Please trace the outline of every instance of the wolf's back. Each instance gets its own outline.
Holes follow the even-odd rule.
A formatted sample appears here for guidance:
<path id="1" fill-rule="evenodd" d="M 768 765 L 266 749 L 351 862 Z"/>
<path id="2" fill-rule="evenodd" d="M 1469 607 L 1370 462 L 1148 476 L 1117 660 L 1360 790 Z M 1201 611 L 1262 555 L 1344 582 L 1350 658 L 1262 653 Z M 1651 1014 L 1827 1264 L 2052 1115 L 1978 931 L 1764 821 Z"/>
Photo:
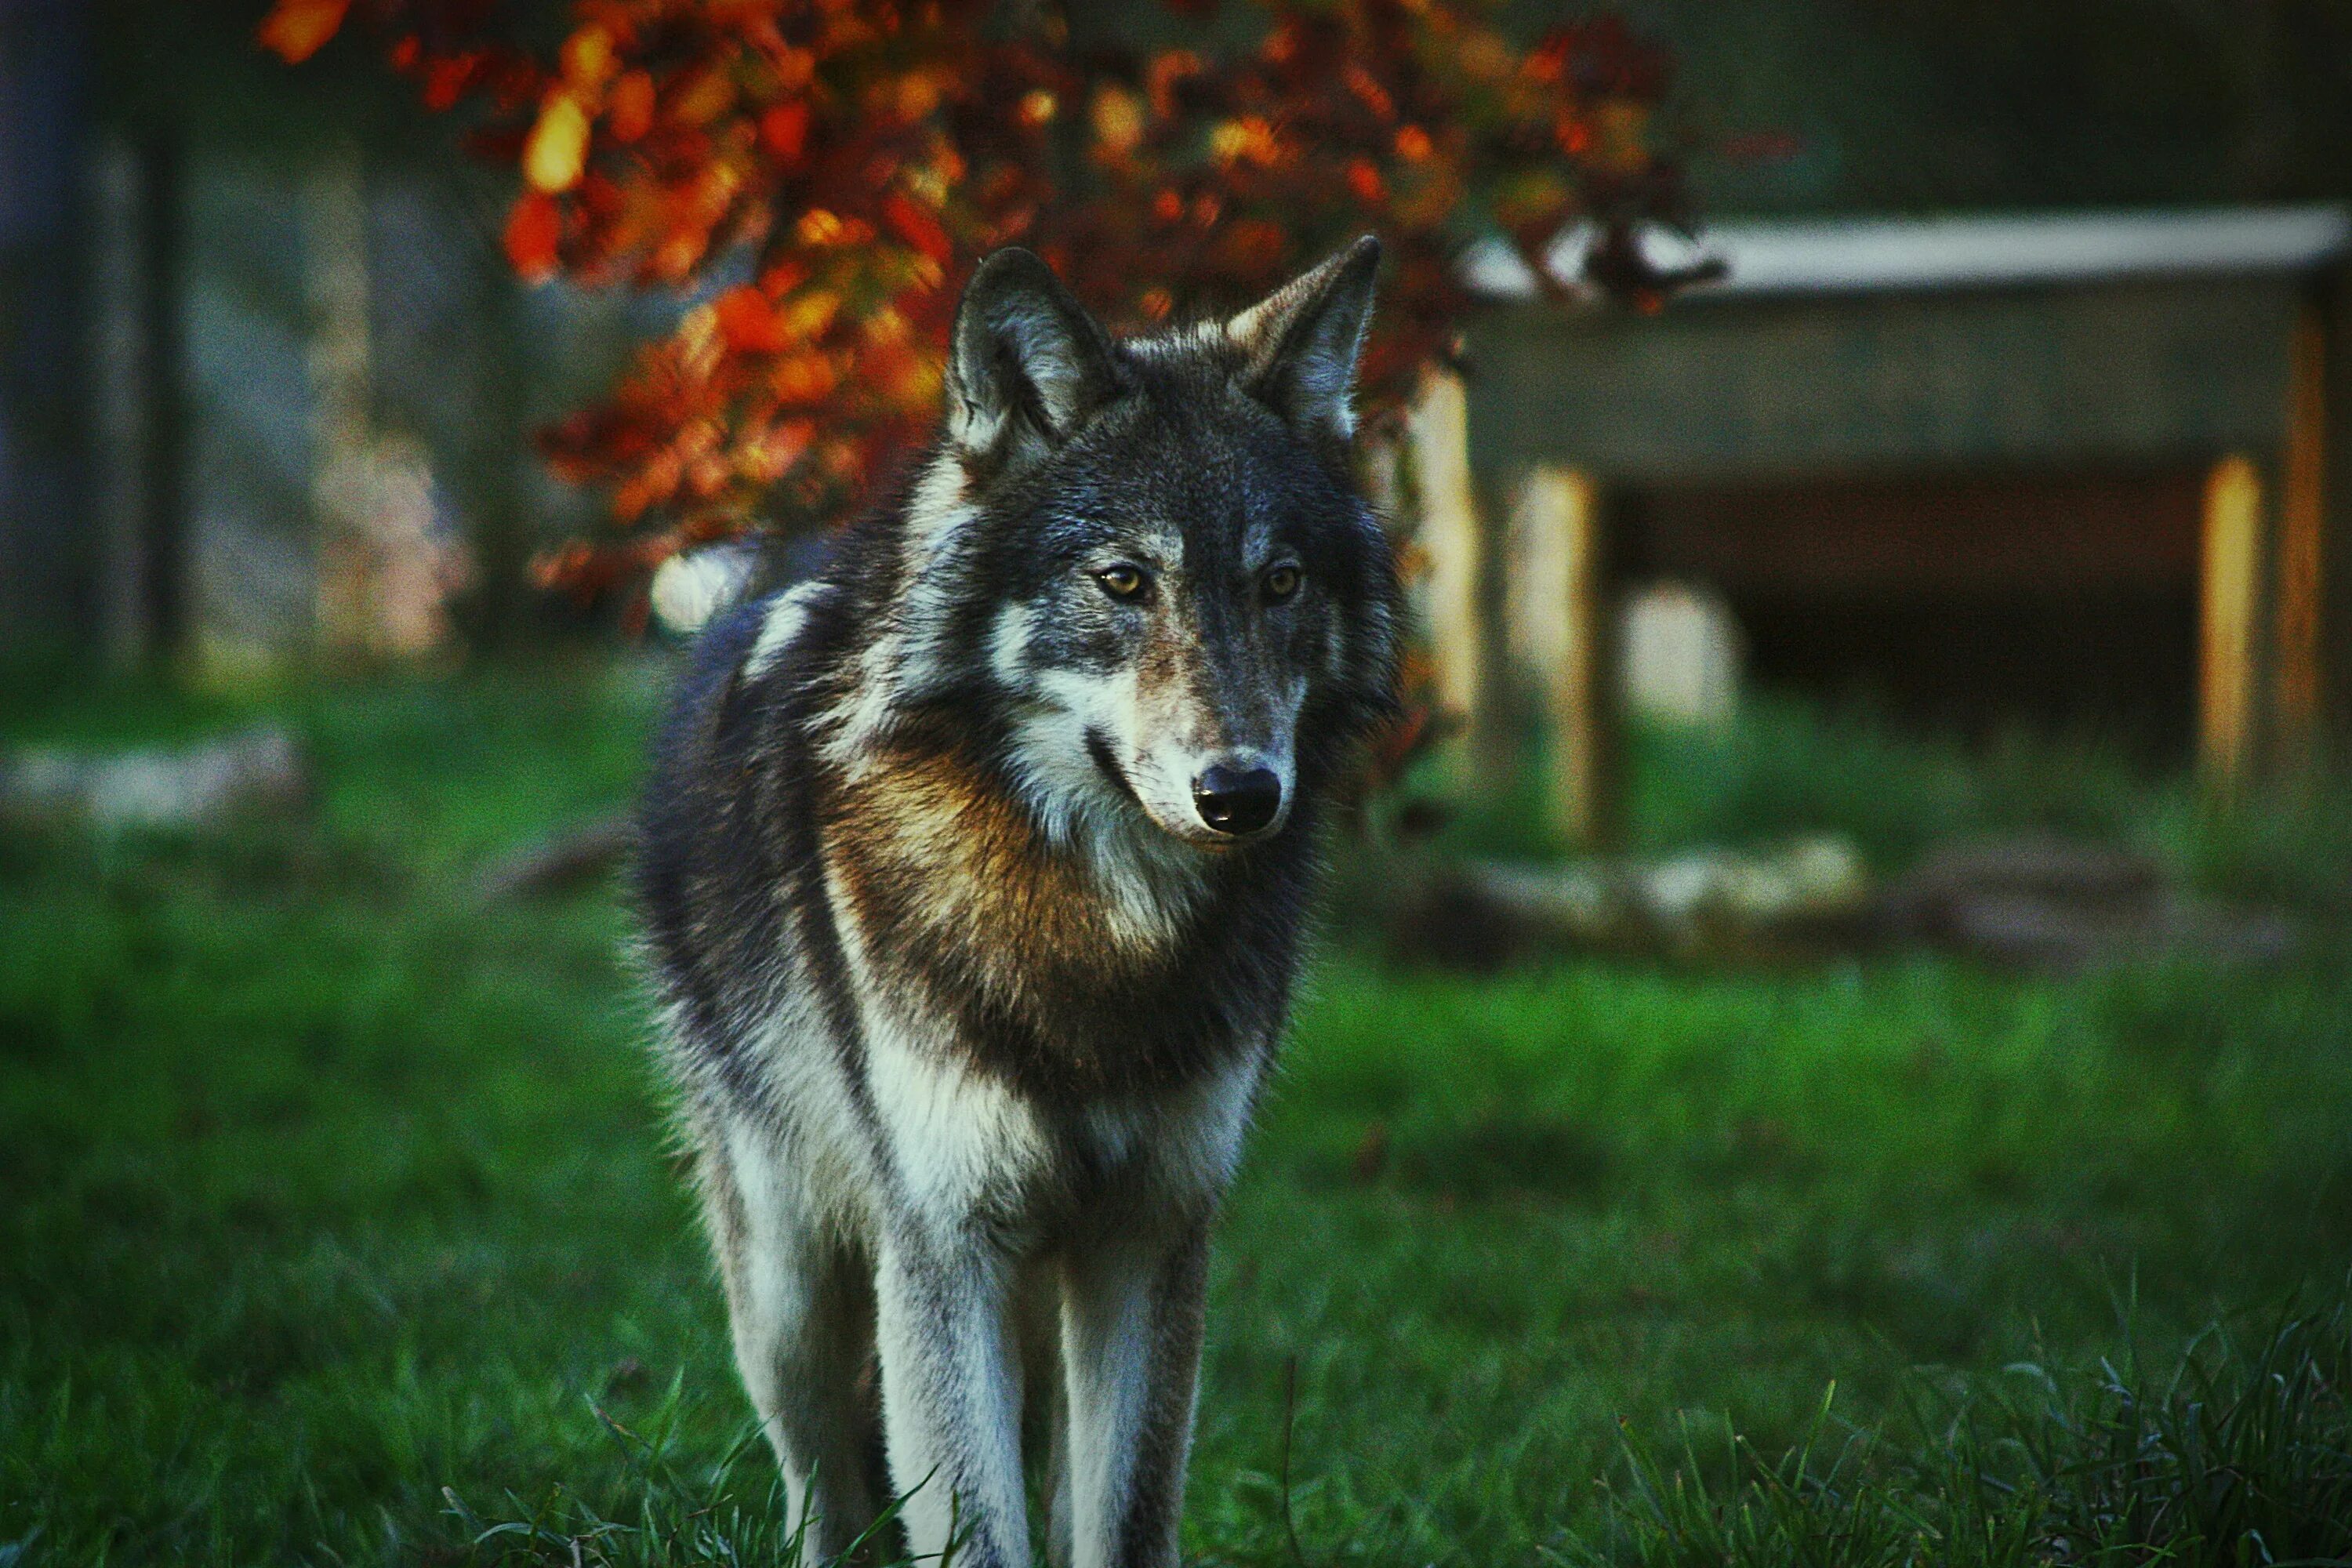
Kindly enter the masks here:
<path id="1" fill-rule="evenodd" d="M 721 1046 L 730 1015 L 738 1016 L 776 960 L 778 846 L 770 837 L 746 791 L 763 724 L 761 704 L 740 675 L 763 626 L 771 600 L 761 597 L 719 615 L 696 639 L 656 742 L 639 808 L 635 891 L 660 993 L 673 1016 L 673 1048 Z"/>

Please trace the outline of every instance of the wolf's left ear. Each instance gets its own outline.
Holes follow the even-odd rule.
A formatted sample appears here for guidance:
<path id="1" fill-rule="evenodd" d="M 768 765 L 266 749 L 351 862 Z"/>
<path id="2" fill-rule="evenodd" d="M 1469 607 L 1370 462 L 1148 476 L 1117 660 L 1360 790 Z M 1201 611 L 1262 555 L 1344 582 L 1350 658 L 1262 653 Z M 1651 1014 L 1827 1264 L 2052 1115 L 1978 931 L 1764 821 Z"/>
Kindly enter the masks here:
<path id="1" fill-rule="evenodd" d="M 1048 449 L 1071 437 L 1091 414 L 1118 395 L 1122 384 L 1108 338 L 1041 258 L 1027 250 L 1007 247 L 983 259 L 967 287 L 955 321 L 948 371 L 947 423 L 950 438 L 973 455 Z"/>
<path id="2" fill-rule="evenodd" d="M 1357 358 L 1370 319 L 1381 247 L 1377 237 L 1368 235 L 1225 323 L 1227 335 L 1246 355 L 1243 384 L 1304 434 L 1348 442 L 1354 433 L 1353 391 Z"/>

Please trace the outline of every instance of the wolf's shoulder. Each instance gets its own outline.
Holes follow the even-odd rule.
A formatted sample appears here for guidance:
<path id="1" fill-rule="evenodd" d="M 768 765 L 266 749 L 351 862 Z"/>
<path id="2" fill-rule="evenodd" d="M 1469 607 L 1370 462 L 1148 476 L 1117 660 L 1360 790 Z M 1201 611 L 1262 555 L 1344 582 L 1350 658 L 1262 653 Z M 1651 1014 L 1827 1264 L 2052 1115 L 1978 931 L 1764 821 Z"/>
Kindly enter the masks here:
<path id="1" fill-rule="evenodd" d="M 745 929 L 772 925 L 771 872 L 790 856 L 775 817 L 797 780 L 796 683 L 785 674 L 809 615 L 830 590 L 821 579 L 775 590 L 723 610 L 706 625 L 689 647 L 655 743 L 637 808 L 636 891 L 655 951 L 674 976 L 687 973 L 712 947 L 714 918 Z"/>

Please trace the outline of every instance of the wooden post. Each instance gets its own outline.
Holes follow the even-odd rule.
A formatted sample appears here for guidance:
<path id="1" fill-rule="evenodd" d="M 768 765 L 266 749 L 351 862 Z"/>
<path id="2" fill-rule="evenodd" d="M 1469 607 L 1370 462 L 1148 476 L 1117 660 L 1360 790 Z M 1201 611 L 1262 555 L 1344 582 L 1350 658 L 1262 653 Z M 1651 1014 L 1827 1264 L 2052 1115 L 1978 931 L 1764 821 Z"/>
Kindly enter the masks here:
<path id="1" fill-rule="evenodd" d="M 2275 699 L 2280 761 L 2299 766 L 2312 758 L 2326 693 L 2323 687 L 2326 563 L 2324 559 L 2325 477 L 2326 458 L 2326 326 L 2315 306 L 2305 307 L 2291 338 L 2290 375 L 2283 458 L 2278 548 Z"/>
<path id="2" fill-rule="evenodd" d="M 1465 722 L 1472 757 L 1481 757 L 1490 742 L 1491 721 L 1487 710 L 1486 642 L 1482 588 L 1484 550 L 1469 458 L 1466 398 L 1461 377 L 1447 369 L 1428 374 L 1407 419 L 1418 545 L 1426 561 L 1423 602 L 1440 701 Z"/>
<path id="3" fill-rule="evenodd" d="M 175 658 L 185 641 L 187 605 L 183 391 L 184 366 L 180 294 L 184 157 L 177 132 L 163 126 L 136 135 L 115 132 L 102 138 L 93 163 L 91 188 L 95 501 L 100 559 L 99 616 L 101 643 L 110 660 L 121 668 Z"/>
<path id="4" fill-rule="evenodd" d="M 372 410 L 370 291 L 366 197 L 362 171 L 356 151 L 340 148 L 315 165 L 304 192 L 304 271 L 310 315 L 308 347 L 312 398 L 312 498 L 318 531 L 315 592 L 316 626 L 322 651 L 337 659 L 363 655 L 369 650 L 372 585 L 366 513 L 369 503 L 367 465 Z"/>
<path id="5" fill-rule="evenodd" d="M 1539 692 L 1549 747 L 1546 800 L 1549 822 L 1563 841 L 1580 848 L 1593 848 L 1606 837 L 1612 816 L 1610 772 L 1613 736 L 1606 600 L 1602 586 L 1601 521 L 1597 488 L 1589 475 L 1573 469 L 1540 464 L 1529 471 L 1517 493 L 1509 533 L 1511 543 L 1507 605 L 1512 644 Z"/>
<path id="6" fill-rule="evenodd" d="M 2209 785 L 2227 795 L 2243 782 L 2254 753 L 2261 614 L 2263 496 L 2260 474 L 2252 459 L 2233 454 L 2216 464 L 2209 475 L 2204 494 L 2200 595 L 2200 767 Z"/>

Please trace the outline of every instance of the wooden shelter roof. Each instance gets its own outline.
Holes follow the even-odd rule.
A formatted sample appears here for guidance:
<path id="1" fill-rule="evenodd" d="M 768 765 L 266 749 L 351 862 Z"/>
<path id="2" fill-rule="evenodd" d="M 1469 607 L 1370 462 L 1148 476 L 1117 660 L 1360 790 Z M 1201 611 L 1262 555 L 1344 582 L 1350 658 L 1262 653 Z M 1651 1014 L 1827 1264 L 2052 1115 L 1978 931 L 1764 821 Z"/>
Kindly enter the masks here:
<path id="1" fill-rule="evenodd" d="M 1709 226 L 1696 242 L 1661 228 L 1643 237 L 1652 260 L 1670 268 L 1713 257 L 1728 264 L 1724 279 L 1691 288 L 1688 299 L 1904 292 L 2195 277 L 2244 277 L 2315 271 L 2352 254 L 2352 208 L 2335 204 L 2178 210 L 1741 221 Z M 1462 260 L 1465 279 L 1475 291 L 1497 301 L 1537 298 L 1537 278 L 1516 251 L 1498 238 L 1471 246 Z M 1579 290 L 1580 262 L 1591 237 L 1589 225 L 1571 225 L 1550 246 L 1547 264 L 1561 286 Z"/>

